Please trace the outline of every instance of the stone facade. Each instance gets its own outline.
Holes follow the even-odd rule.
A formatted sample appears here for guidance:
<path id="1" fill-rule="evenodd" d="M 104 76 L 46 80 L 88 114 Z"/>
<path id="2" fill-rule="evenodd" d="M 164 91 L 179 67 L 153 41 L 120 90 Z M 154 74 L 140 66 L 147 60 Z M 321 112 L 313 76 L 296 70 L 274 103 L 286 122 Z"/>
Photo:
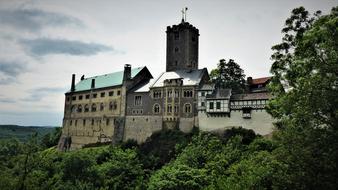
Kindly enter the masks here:
<path id="1" fill-rule="evenodd" d="M 140 143 L 144 141 L 155 132 L 164 129 L 178 129 L 184 132 L 190 132 L 194 126 L 206 131 L 224 129 L 234 127 L 241 127 L 251 129 L 260 134 L 265 135 L 271 133 L 273 120 L 264 109 L 267 102 L 271 97 L 266 91 L 265 87 L 269 81 L 269 78 L 253 79 L 248 77 L 248 93 L 233 95 L 231 89 L 217 89 L 214 84 L 209 84 L 209 75 L 207 69 L 198 69 L 198 46 L 199 30 L 183 20 L 180 24 L 167 27 L 167 49 L 166 72 L 161 73 L 155 80 L 146 67 L 132 69 L 130 65 L 125 65 L 124 71 L 116 72 L 104 75 L 87 78 L 82 76 L 80 81 L 75 85 L 75 75 L 73 75 L 70 91 L 65 94 L 65 106 L 62 135 L 58 146 L 60 150 L 80 148 L 87 144 L 103 142 L 110 142 L 115 143 L 132 139 Z"/>
<path id="2" fill-rule="evenodd" d="M 231 94 L 231 89 L 226 89 L 208 88 L 202 87 L 198 93 L 199 97 L 199 110 L 198 114 L 200 130 L 206 131 L 221 130 L 228 129 L 234 127 L 240 127 L 253 130 L 260 135 L 268 135 L 272 133 L 274 128 L 273 123 L 274 121 L 272 117 L 266 112 L 265 107 L 271 97 L 271 95 L 264 89 L 259 90 L 255 87 L 255 92 L 250 91 L 245 94 Z"/>
<path id="3" fill-rule="evenodd" d="M 129 91 L 127 97 L 126 128 L 125 139 L 134 139 L 140 142 L 144 142 L 153 132 L 163 129 L 161 128 L 173 129 L 177 128 L 185 132 L 190 132 L 194 126 L 198 126 L 197 97 L 197 91 L 200 85 L 208 81 L 209 80 L 208 73 L 206 69 L 192 71 L 186 70 L 175 71 L 162 73 L 158 78 L 139 85 Z M 139 132 L 140 128 L 142 128 L 142 132 Z"/>
<path id="4" fill-rule="evenodd" d="M 199 30 L 187 22 L 186 23 L 183 19 L 181 23 L 177 25 L 168 26 L 166 31 L 167 37 L 166 71 L 172 71 L 184 69 L 198 69 L 198 54 L 199 34 Z"/>
<path id="5" fill-rule="evenodd" d="M 133 69 L 134 76 L 131 76 L 132 72 L 130 66 L 126 65 L 124 72 L 115 73 L 88 78 L 82 77 L 80 81 L 75 85 L 75 78 L 73 74 L 71 90 L 65 94 L 65 102 L 62 135 L 58 145 L 60 149 L 68 148 L 73 149 L 81 148 L 83 145 L 101 142 L 115 142 L 123 140 L 124 133 L 127 90 L 137 84 L 152 77 L 150 73 L 146 67 Z M 108 85 L 111 81 L 112 86 Z"/>

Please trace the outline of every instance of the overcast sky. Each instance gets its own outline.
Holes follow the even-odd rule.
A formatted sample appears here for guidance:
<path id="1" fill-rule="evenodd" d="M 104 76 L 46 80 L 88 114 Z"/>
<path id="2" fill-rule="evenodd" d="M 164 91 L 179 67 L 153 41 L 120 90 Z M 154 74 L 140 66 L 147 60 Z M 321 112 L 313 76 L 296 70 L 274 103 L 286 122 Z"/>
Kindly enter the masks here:
<path id="1" fill-rule="evenodd" d="M 209 71 L 215 67 L 220 59 L 233 59 L 244 69 L 246 76 L 259 77 L 269 76 L 271 46 L 281 41 L 281 30 L 285 21 L 293 8 L 303 6 L 311 12 L 318 10 L 328 13 L 332 7 L 338 5 L 338 0 L 217 0 L 94 0 L 0 0 L 0 124 L 39 125 L 45 125 L 56 126 L 62 123 L 64 101 L 64 94 L 70 87 L 72 73 L 77 74 L 77 81 L 81 75 L 92 76 L 123 70 L 124 64 L 130 64 L 134 67 L 147 66 L 155 78 L 165 70 L 166 35 L 165 30 L 168 25 L 178 24 L 181 19 L 181 8 L 188 6 L 187 21 L 200 29 L 199 60 L 199 68 L 207 67 Z"/>

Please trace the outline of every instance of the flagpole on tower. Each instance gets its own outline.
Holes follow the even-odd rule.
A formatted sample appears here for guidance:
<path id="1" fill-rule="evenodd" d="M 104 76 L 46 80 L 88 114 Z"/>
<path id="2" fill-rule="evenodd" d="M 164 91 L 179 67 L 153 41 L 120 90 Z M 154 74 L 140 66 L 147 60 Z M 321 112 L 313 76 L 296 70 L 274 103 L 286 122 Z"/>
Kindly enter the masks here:
<path id="1" fill-rule="evenodd" d="M 182 22 L 186 22 L 187 18 L 187 12 L 188 8 L 186 6 L 184 9 L 183 7 L 181 11 L 182 15 Z"/>

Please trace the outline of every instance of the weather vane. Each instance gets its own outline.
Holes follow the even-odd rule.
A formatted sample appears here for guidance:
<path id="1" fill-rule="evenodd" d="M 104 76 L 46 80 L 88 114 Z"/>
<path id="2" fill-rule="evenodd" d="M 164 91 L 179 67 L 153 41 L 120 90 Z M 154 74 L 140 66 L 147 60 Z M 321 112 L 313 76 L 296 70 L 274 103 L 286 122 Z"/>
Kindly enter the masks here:
<path id="1" fill-rule="evenodd" d="M 188 8 L 186 7 L 181 10 L 182 14 L 182 22 L 184 22 L 188 19 L 186 19 L 187 13 Z"/>

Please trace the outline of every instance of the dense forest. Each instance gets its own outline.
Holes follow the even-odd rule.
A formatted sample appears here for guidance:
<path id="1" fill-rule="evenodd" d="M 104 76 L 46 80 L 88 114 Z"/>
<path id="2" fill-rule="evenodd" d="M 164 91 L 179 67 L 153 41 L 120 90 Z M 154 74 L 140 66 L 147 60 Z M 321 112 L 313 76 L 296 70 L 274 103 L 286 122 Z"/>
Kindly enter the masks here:
<path id="1" fill-rule="evenodd" d="M 42 137 L 54 131 L 54 127 L 50 127 L 34 126 L 29 126 L 11 125 L 0 125 L 0 140 L 2 139 L 15 138 L 19 140 L 24 142 L 28 140 L 31 135 L 37 134 L 38 137 Z"/>
<path id="2" fill-rule="evenodd" d="M 54 148 L 61 131 L 46 135 L 41 142 L 34 135 L 25 143 L 12 139 L 0 141 L 0 189 L 20 190 L 29 189 L 166 189 L 289 189 L 338 189 L 338 183 L 338 68 L 338 7 L 332 8 L 331 13 L 323 16 L 319 11 L 312 15 L 300 6 L 293 10 L 284 27 L 282 42 L 272 47 L 273 51 L 271 73 L 273 74 L 270 90 L 274 97 L 269 103 L 268 111 L 276 120 L 276 129 L 271 138 L 262 137 L 249 130 L 235 128 L 216 133 L 207 133 L 194 129 L 189 135 L 176 130 L 164 130 L 153 134 L 145 143 L 138 145 L 132 140 L 115 145 L 92 145 L 76 151 L 60 152 Z"/>

